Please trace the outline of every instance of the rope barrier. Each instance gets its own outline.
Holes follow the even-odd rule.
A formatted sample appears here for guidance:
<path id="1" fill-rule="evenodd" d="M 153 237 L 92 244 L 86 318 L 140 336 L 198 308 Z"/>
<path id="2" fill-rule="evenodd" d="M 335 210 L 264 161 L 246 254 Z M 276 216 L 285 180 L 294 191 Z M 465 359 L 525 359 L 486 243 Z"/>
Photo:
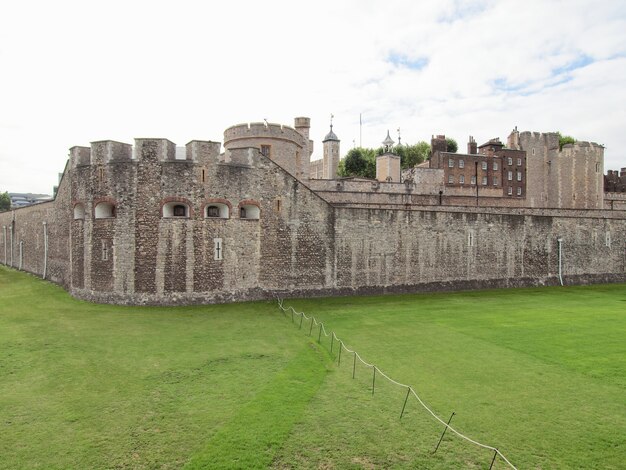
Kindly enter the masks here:
<path id="1" fill-rule="evenodd" d="M 460 438 L 479 447 L 490 450 L 494 452 L 494 457 L 491 463 L 492 467 L 496 457 L 499 456 L 514 470 L 518 470 L 497 448 L 482 443 L 470 438 L 457 430 L 438 416 L 437 414 L 426 405 L 414 389 L 410 386 L 397 381 L 393 379 L 386 374 L 378 367 L 365 361 L 356 351 L 348 348 L 341 339 L 337 337 L 334 331 L 328 334 L 323 323 L 316 320 L 314 316 L 309 317 L 303 312 L 297 312 L 293 307 L 285 308 L 283 304 L 283 300 L 279 296 L 275 296 L 277 300 L 279 308 L 284 312 L 291 310 L 293 314 L 298 315 L 305 319 L 312 319 L 311 328 L 312 329 L 313 324 L 320 326 L 318 341 L 319 343 L 322 331 L 326 337 L 331 336 L 331 353 L 334 340 L 339 343 L 339 366 L 342 348 L 348 353 L 354 355 L 353 372 L 352 374 L 354 379 L 357 357 L 364 366 L 373 368 L 372 394 L 374 394 L 375 381 L 377 373 L 393 384 L 407 389 L 407 393 L 401 415 L 402 418 L 408 398 L 411 394 L 416 398 L 421 406 L 434 418 L 440 423 L 445 426 L 445 430 L 449 430 Z"/>

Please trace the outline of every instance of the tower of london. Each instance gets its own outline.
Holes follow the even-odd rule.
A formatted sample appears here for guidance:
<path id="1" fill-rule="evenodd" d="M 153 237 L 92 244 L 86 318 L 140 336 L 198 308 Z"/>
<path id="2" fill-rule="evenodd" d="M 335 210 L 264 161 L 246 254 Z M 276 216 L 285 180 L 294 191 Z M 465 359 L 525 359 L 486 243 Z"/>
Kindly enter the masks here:
<path id="1" fill-rule="evenodd" d="M 72 147 L 54 200 L 0 214 L 0 262 L 59 283 L 76 297 L 92 301 L 126 304 L 179 304 L 224 302 L 268 298 L 277 293 L 295 296 L 317 296 L 626 281 L 626 199 L 621 192 L 605 192 L 604 147 L 591 142 L 578 142 L 559 148 L 558 134 L 512 131 L 504 144 L 497 137 L 480 146 L 470 137 L 466 153 L 447 153 L 444 135 L 432 135 L 430 160 L 404 172 L 388 141 L 384 153 L 376 158 L 376 179 L 336 177 L 340 156 L 340 133 L 331 126 L 322 143 L 322 158 L 312 160 L 315 150 L 310 135 L 310 118 L 296 117 L 292 126 L 264 122 L 234 125 L 226 129 L 221 142 L 194 140 L 182 148 L 164 138 L 137 138 L 133 144 L 110 141 L 92 142 L 90 147 Z M 612 178 L 613 189 L 621 183 Z"/>

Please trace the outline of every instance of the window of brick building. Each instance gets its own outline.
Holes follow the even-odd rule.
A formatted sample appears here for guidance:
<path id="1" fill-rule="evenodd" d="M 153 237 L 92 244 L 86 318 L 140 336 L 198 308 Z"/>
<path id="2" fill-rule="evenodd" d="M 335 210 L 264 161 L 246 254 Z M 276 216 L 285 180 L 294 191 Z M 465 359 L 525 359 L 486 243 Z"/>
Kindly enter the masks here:
<path id="1" fill-rule="evenodd" d="M 471 177 L 471 183 L 472 185 L 476 185 L 476 177 L 477 176 L 473 175 Z"/>
<path id="2" fill-rule="evenodd" d="M 482 179 L 482 185 L 486 185 L 488 184 L 488 180 L 487 176 L 483 176 Z"/>
<path id="3" fill-rule="evenodd" d="M 521 166 L 522 164 L 522 160 L 521 158 L 517 158 L 517 166 Z"/>
<path id="4" fill-rule="evenodd" d="M 511 166 L 513 164 L 513 160 L 512 157 L 508 157 L 507 160 L 508 165 Z"/>
<path id="5" fill-rule="evenodd" d="M 449 175 L 448 178 L 448 182 L 449 184 L 453 184 L 454 182 L 454 177 L 453 175 Z"/>
<path id="6" fill-rule="evenodd" d="M 454 166 L 454 159 L 450 158 L 448 164 L 449 168 L 453 168 Z"/>
<path id="7" fill-rule="evenodd" d="M 459 160 L 459 168 L 464 168 L 464 160 L 460 159 L 462 160 Z"/>
<path id="8" fill-rule="evenodd" d="M 459 178 L 459 182 L 460 184 L 464 184 L 465 182 L 464 175 L 460 175 Z"/>
<path id="9" fill-rule="evenodd" d="M 482 170 L 486 170 L 488 169 L 488 165 L 486 161 L 483 161 L 481 166 Z"/>
<path id="10" fill-rule="evenodd" d="M 507 176 L 508 181 L 512 181 L 513 179 L 513 172 L 509 170 Z"/>
<path id="11" fill-rule="evenodd" d="M 496 186 L 498 185 L 498 178 L 499 177 L 495 176 L 493 178 L 493 185 Z"/>
<path id="12" fill-rule="evenodd" d="M 522 195 L 522 189 L 521 187 L 517 187 L 517 195 L 520 196 Z"/>
<path id="13" fill-rule="evenodd" d="M 496 171 L 498 170 L 498 163 L 499 162 L 495 161 L 493 163 L 493 170 Z"/>
<path id="14" fill-rule="evenodd" d="M 519 170 L 517 173 L 517 181 L 522 181 L 522 174 Z"/>
<path id="15" fill-rule="evenodd" d="M 513 193 L 513 189 L 512 187 L 508 187 L 507 191 L 508 195 L 512 195 Z"/>

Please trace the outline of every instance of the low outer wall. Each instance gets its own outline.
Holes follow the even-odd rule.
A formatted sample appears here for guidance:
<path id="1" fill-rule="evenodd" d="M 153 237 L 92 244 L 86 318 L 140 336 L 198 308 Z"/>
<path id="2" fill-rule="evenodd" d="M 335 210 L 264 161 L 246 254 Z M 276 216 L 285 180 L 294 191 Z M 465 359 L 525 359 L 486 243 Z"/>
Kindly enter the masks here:
<path id="1" fill-rule="evenodd" d="M 509 213 L 503 209 L 475 209 L 476 212 L 454 211 L 449 209 L 433 210 L 393 210 L 353 207 L 349 208 L 336 208 L 336 224 L 335 247 L 337 288 L 361 290 L 367 286 L 381 286 L 390 291 L 405 285 L 404 291 L 429 285 L 436 290 L 452 285 L 464 286 L 495 287 L 506 285 L 532 285 L 553 284 L 558 281 L 559 268 L 558 237 L 562 239 L 562 275 L 566 283 L 607 282 L 626 281 L 626 221 L 623 213 L 620 218 L 605 218 L 602 211 L 569 211 L 570 216 L 545 215 L 551 211 L 525 211 L 521 214 Z"/>
<path id="2" fill-rule="evenodd" d="M 65 176 L 59 185 L 56 199 L 50 202 L 42 203 L 6 212 L 0 214 L 0 263 L 43 277 L 68 288 L 70 281 L 69 224 L 72 217 L 69 200 L 69 186 Z"/>

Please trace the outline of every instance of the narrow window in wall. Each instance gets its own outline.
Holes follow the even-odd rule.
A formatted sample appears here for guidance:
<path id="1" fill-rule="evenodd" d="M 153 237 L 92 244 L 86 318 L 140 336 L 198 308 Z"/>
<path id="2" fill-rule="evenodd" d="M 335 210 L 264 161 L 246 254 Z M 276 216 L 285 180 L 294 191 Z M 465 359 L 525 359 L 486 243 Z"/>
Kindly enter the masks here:
<path id="1" fill-rule="evenodd" d="M 600 163 L 596 163 L 596 173 L 600 173 L 601 166 Z"/>
<path id="2" fill-rule="evenodd" d="M 494 176 L 493 179 L 493 185 L 496 186 L 498 185 L 498 177 Z"/>
<path id="3" fill-rule="evenodd" d="M 507 179 L 510 181 L 512 181 L 513 177 L 513 172 L 509 170 L 507 175 Z"/>
<path id="4" fill-rule="evenodd" d="M 465 180 L 464 175 L 460 175 L 459 178 L 459 182 L 460 184 L 464 184 L 465 182 Z"/>
<path id="5" fill-rule="evenodd" d="M 520 196 L 522 195 L 522 189 L 523 188 L 519 187 L 517 189 L 517 195 Z"/>
<path id="6" fill-rule="evenodd" d="M 481 166 L 482 168 L 482 170 L 487 170 L 488 166 L 487 162 L 485 161 L 483 161 Z"/>
<path id="7" fill-rule="evenodd" d="M 468 231 L 467 245 L 470 247 L 476 246 L 475 245 L 475 237 L 473 229 Z"/>
<path id="8" fill-rule="evenodd" d="M 519 170 L 517 173 L 517 181 L 522 181 L 522 174 Z"/>
<path id="9" fill-rule="evenodd" d="M 460 159 L 462 160 L 459 160 L 459 168 L 464 168 L 464 160 Z"/>
<path id="10" fill-rule="evenodd" d="M 99 168 L 99 180 L 101 183 L 104 179 L 104 168 Z"/>
<path id="11" fill-rule="evenodd" d="M 222 239 L 220 238 L 214 238 L 214 260 L 223 260 L 223 248 Z"/>
<path id="12" fill-rule="evenodd" d="M 265 156 L 266 157 L 270 158 L 271 154 L 271 146 L 269 145 L 261 145 L 261 154 Z"/>
<path id="13" fill-rule="evenodd" d="M 281 210 L 281 199 L 279 198 L 277 198 L 275 202 L 275 208 L 276 212 L 280 212 Z"/>
<path id="14" fill-rule="evenodd" d="M 109 259 L 109 251 L 108 247 L 107 240 L 101 240 L 101 249 L 102 247 L 101 258 L 104 262 L 105 261 Z"/>
<path id="15" fill-rule="evenodd" d="M 499 162 L 495 161 L 493 163 L 493 170 L 496 171 L 498 170 L 498 163 Z"/>
<path id="16" fill-rule="evenodd" d="M 507 162 L 509 166 L 513 164 L 513 162 L 512 157 L 508 157 L 507 160 Z"/>
<path id="17" fill-rule="evenodd" d="M 611 236 L 610 232 L 607 231 L 605 235 L 605 246 L 610 248 L 611 246 Z"/>
<path id="18" fill-rule="evenodd" d="M 450 158 L 448 164 L 449 167 L 452 168 L 454 167 L 454 159 Z"/>
<path id="19" fill-rule="evenodd" d="M 512 187 L 509 186 L 507 190 L 508 195 L 512 195 L 513 193 Z"/>
<path id="20" fill-rule="evenodd" d="M 472 185 L 476 185 L 476 177 L 477 176 L 473 175 L 471 177 L 471 183 Z"/>
<path id="21" fill-rule="evenodd" d="M 173 206 L 173 216 L 176 217 L 185 217 L 186 215 L 186 206 L 184 205 L 177 205 Z"/>
<path id="22" fill-rule="evenodd" d="M 535 150 L 533 147 L 531 154 L 532 152 L 532 155 L 535 155 Z"/>
<path id="23" fill-rule="evenodd" d="M 454 177 L 453 175 L 449 175 L 448 179 L 448 183 L 451 184 L 455 183 L 454 182 Z"/>
<path id="24" fill-rule="evenodd" d="M 521 158 L 517 158 L 517 166 L 521 166 L 522 164 L 522 160 Z"/>
<path id="25" fill-rule="evenodd" d="M 201 172 L 201 180 L 203 183 L 206 182 L 206 169 L 202 169 Z"/>
<path id="26" fill-rule="evenodd" d="M 488 184 L 488 180 L 487 176 L 483 176 L 482 179 L 482 185 L 486 185 Z"/>

